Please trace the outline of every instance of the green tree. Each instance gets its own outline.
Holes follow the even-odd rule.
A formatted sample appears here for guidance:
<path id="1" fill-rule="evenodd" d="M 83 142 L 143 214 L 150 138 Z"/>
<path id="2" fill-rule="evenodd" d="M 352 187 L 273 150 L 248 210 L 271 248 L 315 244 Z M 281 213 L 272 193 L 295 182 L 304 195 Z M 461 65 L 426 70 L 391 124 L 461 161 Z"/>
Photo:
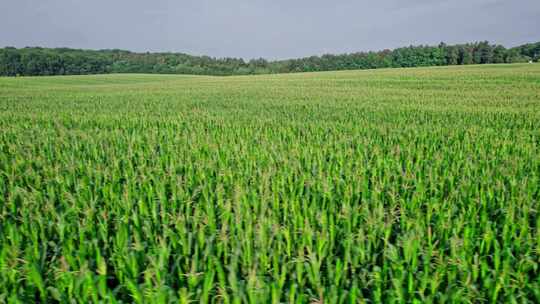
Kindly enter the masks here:
<path id="1" fill-rule="evenodd" d="M 16 76 L 21 73 L 20 53 L 15 48 L 11 47 L 6 47 L 8 48 L 0 49 L 0 76 Z"/>
<path id="2" fill-rule="evenodd" d="M 458 65 L 459 55 L 457 47 L 451 46 L 447 46 L 445 49 L 445 54 L 446 64 L 449 65 Z"/>
<path id="3" fill-rule="evenodd" d="M 465 65 L 472 64 L 473 62 L 472 50 L 471 49 L 468 45 L 464 45 L 459 47 L 459 58 L 458 63 L 461 65 Z"/>
<path id="4" fill-rule="evenodd" d="M 503 46 L 499 45 L 497 45 L 493 50 L 493 55 L 492 62 L 495 63 L 504 63 L 505 61 L 506 50 Z"/>

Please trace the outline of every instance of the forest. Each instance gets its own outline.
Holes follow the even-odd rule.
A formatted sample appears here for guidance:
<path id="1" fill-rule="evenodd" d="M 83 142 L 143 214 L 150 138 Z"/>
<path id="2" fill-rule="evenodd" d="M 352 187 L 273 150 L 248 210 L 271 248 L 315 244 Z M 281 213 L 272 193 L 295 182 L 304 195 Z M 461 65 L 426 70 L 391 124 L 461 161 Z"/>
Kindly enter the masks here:
<path id="1" fill-rule="evenodd" d="M 271 61 L 263 59 L 246 60 L 239 58 L 215 58 L 207 56 L 195 56 L 182 53 L 139 53 L 116 49 L 108 50 L 85 50 L 65 48 L 52 48 L 30 47 L 22 48 L 6 47 L 0 49 L 0 76 L 81 75 L 90 74 L 128 73 L 180 74 L 205 75 L 217 75 L 221 76 L 326 71 L 409 67 L 460 65 L 538 61 L 540 57 L 540 42 L 509 48 L 484 41 L 464 44 L 452 45 L 441 43 L 437 46 L 412 46 L 374 52 L 360 52 L 336 55 L 328 54 L 295 59 Z"/>

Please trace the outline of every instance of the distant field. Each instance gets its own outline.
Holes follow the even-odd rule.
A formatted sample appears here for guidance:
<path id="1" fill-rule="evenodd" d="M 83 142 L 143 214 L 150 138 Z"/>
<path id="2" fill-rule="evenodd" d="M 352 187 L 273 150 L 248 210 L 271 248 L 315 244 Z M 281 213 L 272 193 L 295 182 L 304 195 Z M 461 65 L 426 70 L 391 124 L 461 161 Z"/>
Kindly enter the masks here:
<path id="1" fill-rule="evenodd" d="M 125 75 L 0 78 L 0 302 L 106 302 L 333 303 L 432 303 L 491 302 L 511 303 L 540 302 L 540 64 L 525 64 L 432 68 L 397 69 L 233 77 Z"/>

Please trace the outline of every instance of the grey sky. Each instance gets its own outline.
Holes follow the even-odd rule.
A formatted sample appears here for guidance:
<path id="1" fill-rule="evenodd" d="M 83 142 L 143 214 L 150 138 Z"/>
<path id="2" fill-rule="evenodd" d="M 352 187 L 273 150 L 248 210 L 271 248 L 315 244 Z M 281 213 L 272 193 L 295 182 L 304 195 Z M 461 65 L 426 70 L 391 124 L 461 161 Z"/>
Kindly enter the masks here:
<path id="1" fill-rule="evenodd" d="M 485 40 L 510 46 L 540 40 L 540 0 L 379 0 L 369 1 L 337 0 L 333 1 L 305 0 L 83 0 L 0 0 L 0 46 L 34 46 L 87 48 L 91 49 L 118 48 L 136 51 L 171 51 L 220 57 L 231 57 L 280 59 L 334 53 L 374 50 L 417 44 L 437 44 L 441 41 L 455 43 Z"/>

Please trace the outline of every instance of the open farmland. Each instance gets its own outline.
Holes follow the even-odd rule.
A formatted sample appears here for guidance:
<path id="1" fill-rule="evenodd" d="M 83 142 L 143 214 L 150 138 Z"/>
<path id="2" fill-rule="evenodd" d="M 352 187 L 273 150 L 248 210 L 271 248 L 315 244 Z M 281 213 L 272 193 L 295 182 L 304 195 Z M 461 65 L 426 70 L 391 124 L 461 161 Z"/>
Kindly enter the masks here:
<path id="1" fill-rule="evenodd" d="M 122 302 L 317 303 L 540 302 L 540 64 L 520 64 L 225 77 L 145 75 L 114 75 L 0 79 L 0 302 Z"/>

